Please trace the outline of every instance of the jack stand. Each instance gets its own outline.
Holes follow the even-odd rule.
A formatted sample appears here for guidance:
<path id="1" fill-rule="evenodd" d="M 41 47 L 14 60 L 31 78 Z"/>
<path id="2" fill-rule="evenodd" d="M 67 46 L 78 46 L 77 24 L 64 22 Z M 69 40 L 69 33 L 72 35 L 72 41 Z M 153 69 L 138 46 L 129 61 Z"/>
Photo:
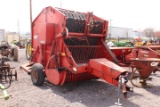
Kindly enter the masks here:
<path id="1" fill-rule="evenodd" d="M 122 82 L 122 77 L 120 75 L 119 79 L 118 90 L 118 101 L 114 103 L 117 104 L 115 105 L 122 106 L 121 102 L 120 104 L 120 94 Z"/>

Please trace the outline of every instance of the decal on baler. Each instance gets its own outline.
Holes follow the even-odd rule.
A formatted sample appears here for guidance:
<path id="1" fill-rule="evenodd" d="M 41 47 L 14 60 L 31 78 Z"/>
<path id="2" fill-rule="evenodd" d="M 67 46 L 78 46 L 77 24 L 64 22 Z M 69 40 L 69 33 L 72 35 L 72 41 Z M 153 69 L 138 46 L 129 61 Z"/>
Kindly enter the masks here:
<path id="1" fill-rule="evenodd" d="M 157 66 L 159 62 L 153 62 L 152 61 L 151 66 Z"/>
<path id="2" fill-rule="evenodd" d="M 34 35 L 34 39 L 37 39 L 38 37 L 38 35 Z"/>
<path id="3" fill-rule="evenodd" d="M 45 41 L 41 40 L 40 42 L 41 44 L 45 44 Z"/>
<path id="4" fill-rule="evenodd" d="M 146 54 L 144 54 L 144 57 L 148 57 L 148 55 Z"/>

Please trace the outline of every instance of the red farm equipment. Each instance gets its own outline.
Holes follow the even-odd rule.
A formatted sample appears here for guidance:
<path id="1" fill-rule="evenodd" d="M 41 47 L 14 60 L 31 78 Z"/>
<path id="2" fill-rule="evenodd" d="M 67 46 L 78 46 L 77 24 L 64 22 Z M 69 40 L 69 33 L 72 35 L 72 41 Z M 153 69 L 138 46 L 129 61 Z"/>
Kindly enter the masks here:
<path id="1" fill-rule="evenodd" d="M 20 67 L 26 71 L 26 72 L 31 74 L 31 78 L 34 85 L 39 86 L 43 84 L 46 76 L 48 81 L 56 85 L 63 85 L 64 83 L 84 80 L 95 79 L 100 78 L 113 85 L 118 86 L 119 78 L 120 77 L 125 75 L 127 71 L 123 68 L 118 65 L 124 65 L 119 63 L 124 61 L 118 61 L 116 57 L 107 45 L 105 41 L 107 33 L 108 25 L 108 21 L 102 19 L 98 17 L 91 13 L 84 13 L 67 10 L 58 8 L 46 7 L 42 11 L 32 23 L 32 40 L 31 44 L 27 48 L 27 53 L 31 53 L 30 62 Z M 127 54 L 129 49 L 125 50 L 128 50 L 122 54 Z"/>
<path id="2" fill-rule="evenodd" d="M 124 47 L 114 47 L 110 48 L 115 55 L 117 59 L 126 65 L 132 69 L 132 73 L 130 78 L 132 85 L 138 87 L 148 87 L 147 80 L 151 80 L 151 78 L 149 76 L 152 74 L 150 73 L 155 73 L 156 71 L 160 71 L 160 58 L 160 46 L 156 45 L 154 46 L 139 46 L 134 48 Z M 138 74 L 139 75 L 135 75 L 137 70 Z M 132 81 L 135 80 L 137 81 Z M 126 53 L 128 54 L 125 54 Z"/>

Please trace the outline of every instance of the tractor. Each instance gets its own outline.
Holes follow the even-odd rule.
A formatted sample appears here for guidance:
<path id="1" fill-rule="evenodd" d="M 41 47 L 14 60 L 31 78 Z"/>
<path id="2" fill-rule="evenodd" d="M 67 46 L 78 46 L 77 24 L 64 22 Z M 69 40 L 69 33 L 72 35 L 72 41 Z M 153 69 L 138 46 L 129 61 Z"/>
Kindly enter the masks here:
<path id="1" fill-rule="evenodd" d="M 0 53 L 1 57 L 5 57 L 9 58 L 9 59 L 14 61 L 18 61 L 18 47 L 17 46 L 13 44 L 9 45 L 8 42 L 2 41 L 0 45 Z"/>

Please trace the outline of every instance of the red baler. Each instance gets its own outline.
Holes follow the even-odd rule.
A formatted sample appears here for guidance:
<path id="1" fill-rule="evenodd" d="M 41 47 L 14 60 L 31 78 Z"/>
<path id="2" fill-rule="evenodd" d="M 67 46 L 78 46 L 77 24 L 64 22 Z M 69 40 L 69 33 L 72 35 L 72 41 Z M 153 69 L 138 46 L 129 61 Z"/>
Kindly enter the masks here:
<path id="1" fill-rule="evenodd" d="M 65 83 L 69 82 L 101 78 L 102 79 L 111 84 L 117 86 L 118 84 L 119 76 L 125 74 L 127 71 L 119 66 L 119 62 L 116 57 L 116 56 L 107 46 L 105 41 L 107 34 L 108 25 L 108 21 L 100 18 L 91 13 L 85 13 L 72 11 L 59 8 L 45 7 L 33 22 L 32 25 L 32 40 L 31 45 L 32 49 L 30 63 L 20 67 L 29 73 L 31 73 L 31 76 L 33 84 L 38 86 L 43 84 L 45 77 L 52 83 L 56 85 L 62 85 Z"/>

